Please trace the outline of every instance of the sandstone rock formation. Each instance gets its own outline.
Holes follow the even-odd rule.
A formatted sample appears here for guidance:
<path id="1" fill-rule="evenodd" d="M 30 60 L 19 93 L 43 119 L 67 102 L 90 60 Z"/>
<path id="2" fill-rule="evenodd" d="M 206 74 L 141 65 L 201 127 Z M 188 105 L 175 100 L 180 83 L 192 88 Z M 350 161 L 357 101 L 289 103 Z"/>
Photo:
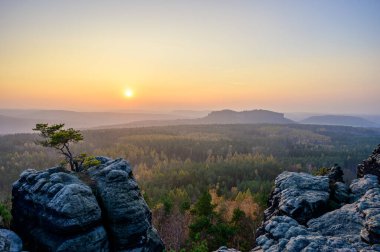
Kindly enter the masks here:
<path id="1" fill-rule="evenodd" d="M 52 168 L 44 171 L 28 170 L 22 173 L 20 179 L 14 183 L 12 192 L 13 200 L 12 212 L 13 218 L 12 229 L 18 233 L 31 251 L 162 251 L 165 247 L 151 224 L 151 213 L 140 193 L 130 167 L 126 161 L 121 159 L 115 160 L 99 157 L 101 165 L 90 168 L 87 172 L 79 174 L 72 173 L 60 168 Z"/>
<path id="2" fill-rule="evenodd" d="M 378 146 L 369 157 L 360 164 L 358 165 L 357 170 L 357 177 L 360 178 L 367 174 L 372 174 L 377 176 L 380 182 L 380 145 L 378 145 Z"/>
<path id="3" fill-rule="evenodd" d="M 328 177 L 318 177 L 303 173 L 284 172 L 278 176 L 275 181 L 276 188 L 272 193 L 270 201 L 270 207 L 265 212 L 266 219 L 270 219 L 272 216 L 281 215 L 287 215 L 298 221 L 298 222 L 303 224 L 313 217 L 317 217 L 325 212 L 329 198 L 329 181 Z"/>
<path id="4" fill-rule="evenodd" d="M 380 251 L 380 187 L 378 180 L 376 168 L 379 163 L 379 148 L 357 169 L 364 172 L 348 186 L 343 183 L 341 169 L 335 165 L 326 176 L 314 176 L 302 173 L 284 172 L 277 177 L 274 190 L 269 201 L 270 206 L 265 212 L 264 223 L 259 229 L 259 236 L 255 242 L 265 251 L 374 251 Z"/>
<path id="5" fill-rule="evenodd" d="M 103 209 L 103 217 L 108 228 L 108 234 L 110 235 L 112 248 L 117 251 L 132 249 L 138 247 L 143 247 L 149 249 L 149 251 L 160 251 L 163 249 L 161 240 L 158 236 L 156 230 L 151 226 L 152 220 L 151 212 L 141 194 L 136 181 L 133 176 L 132 171 L 128 163 L 122 159 L 117 160 L 103 160 L 104 164 L 97 167 L 91 168 L 88 172 L 91 178 L 95 182 L 94 186 L 100 207 Z"/>

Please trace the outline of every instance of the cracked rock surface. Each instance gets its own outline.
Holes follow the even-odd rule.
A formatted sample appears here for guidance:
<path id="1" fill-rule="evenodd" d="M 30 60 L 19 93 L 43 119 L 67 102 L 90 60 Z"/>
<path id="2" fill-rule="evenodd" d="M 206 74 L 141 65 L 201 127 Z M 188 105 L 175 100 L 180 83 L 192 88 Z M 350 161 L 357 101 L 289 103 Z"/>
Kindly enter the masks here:
<path id="1" fill-rule="evenodd" d="M 331 168 L 330 173 L 325 176 L 314 176 L 304 173 L 284 172 L 275 179 L 275 188 L 271 195 L 269 208 L 265 212 L 264 222 L 257 232 L 261 235 L 255 241 L 263 251 L 327 251 L 380 251 L 380 187 L 378 181 L 377 172 L 379 161 L 379 148 L 377 148 L 368 159 L 358 166 L 361 175 L 348 186 L 343 183 L 341 178 L 342 174 L 338 167 Z"/>
<path id="2" fill-rule="evenodd" d="M 25 171 L 21 174 L 20 179 L 13 184 L 12 197 L 12 213 L 13 217 L 12 228 L 22 239 L 28 245 L 27 249 L 32 251 L 162 251 L 165 247 L 151 223 L 151 213 L 141 194 L 128 162 L 122 159 L 113 160 L 108 158 L 98 157 L 101 164 L 81 174 L 72 173 L 58 167 L 40 171 L 30 169 Z"/>

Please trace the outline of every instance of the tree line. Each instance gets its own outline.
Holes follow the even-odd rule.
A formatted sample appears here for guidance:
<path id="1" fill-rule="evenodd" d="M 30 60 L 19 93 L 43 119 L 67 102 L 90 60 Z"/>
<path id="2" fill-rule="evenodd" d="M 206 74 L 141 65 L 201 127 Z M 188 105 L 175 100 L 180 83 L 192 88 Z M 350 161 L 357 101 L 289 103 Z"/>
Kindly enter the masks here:
<path id="1" fill-rule="evenodd" d="M 353 178 L 356 165 L 369 154 L 380 141 L 380 130 L 333 126 L 293 125 L 193 125 L 189 126 L 154 127 L 146 128 L 97 130 L 82 131 L 84 140 L 70 147 L 74 153 L 86 153 L 90 156 L 108 156 L 114 158 L 120 157 L 129 160 L 144 197 L 152 210 L 154 223 L 169 250 L 208 251 L 224 244 L 246 251 L 251 248 L 256 228 L 259 223 L 275 178 L 282 170 L 301 171 L 312 171 L 338 163 L 344 170 L 347 179 Z M 16 180 L 21 172 L 28 168 L 42 169 L 54 166 L 62 161 L 62 157 L 52 149 L 47 149 L 35 143 L 41 139 L 35 134 L 19 134 L 0 136 L 0 194 L 3 200 L 10 197 L 11 183 Z"/>

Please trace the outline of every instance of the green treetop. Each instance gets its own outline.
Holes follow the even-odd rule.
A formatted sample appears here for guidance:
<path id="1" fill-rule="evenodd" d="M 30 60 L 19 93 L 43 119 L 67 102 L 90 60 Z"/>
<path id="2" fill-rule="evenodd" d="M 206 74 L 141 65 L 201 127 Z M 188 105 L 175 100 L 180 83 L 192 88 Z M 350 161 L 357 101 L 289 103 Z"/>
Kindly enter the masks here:
<path id="1" fill-rule="evenodd" d="M 37 142 L 45 147 L 51 147 L 57 150 L 64 156 L 66 161 L 69 165 L 72 171 L 78 172 L 82 169 L 83 165 L 95 165 L 99 162 L 92 157 L 87 157 L 86 153 L 74 156 L 70 148 L 70 144 L 79 142 L 79 141 L 83 140 L 83 137 L 79 130 L 76 130 L 72 128 L 64 129 L 63 130 L 64 124 L 57 124 L 49 125 L 45 123 L 40 123 L 32 130 L 39 131 L 43 139 Z"/>

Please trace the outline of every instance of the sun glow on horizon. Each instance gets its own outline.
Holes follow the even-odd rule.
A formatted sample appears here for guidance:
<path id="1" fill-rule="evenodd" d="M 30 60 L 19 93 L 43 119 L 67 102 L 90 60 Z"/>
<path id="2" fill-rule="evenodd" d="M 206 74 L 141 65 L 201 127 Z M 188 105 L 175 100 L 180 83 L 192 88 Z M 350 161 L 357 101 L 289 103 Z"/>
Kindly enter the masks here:
<path id="1" fill-rule="evenodd" d="M 125 109 L 170 111 L 175 110 L 215 110 L 227 108 L 241 110 L 249 110 L 253 108 L 268 108 L 279 111 L 293 111 L 379 114 L 376 103 L 380 90 L 380 42 L 379 17 L 380 1 L 360 1 L 350 0 L 343 2 L 323 0 L 310 4 L 303 1 L 241 1 L 233 4 L 229 1 L 179 1 L 174 3 L 166 1 L 155 1 L 144 5 L 137 1 L 71 1 L 42 1 L 38 5 L 33 1 L 21 1 L 3 0 L 0 4 L 0 108 L 19 109 L 58 109 L 96 111 Z"/>
<path id="2" fill-rule="evenodd" d="M 132 89 L 126 89 L 124 93 L 124 96 L 128 98 L 132 98 L 134 95 L 134 93 Z"/>

